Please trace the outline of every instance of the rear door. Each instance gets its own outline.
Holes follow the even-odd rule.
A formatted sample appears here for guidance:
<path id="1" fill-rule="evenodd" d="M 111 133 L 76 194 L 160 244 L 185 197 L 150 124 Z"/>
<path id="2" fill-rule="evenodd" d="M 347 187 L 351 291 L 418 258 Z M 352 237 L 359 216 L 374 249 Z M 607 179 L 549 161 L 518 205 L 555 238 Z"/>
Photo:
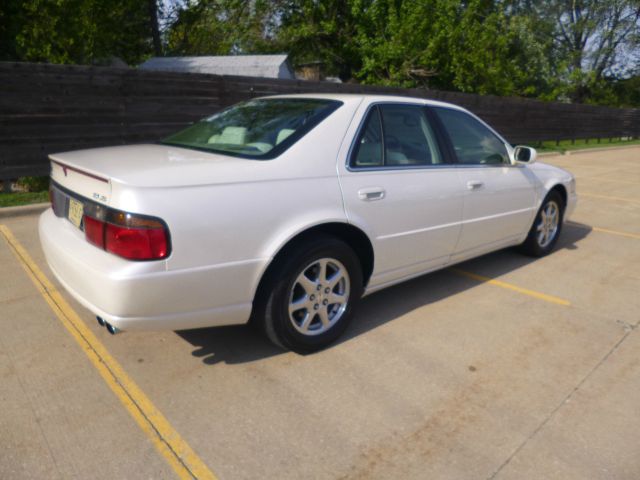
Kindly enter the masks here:
<path id="1" fill-rule="evenodd" d="M 339 167 L 340 181 L 347 215 L 351 222 L 363 228 L 374 242 L 375 258 L 374 271 L 369 285 L 370 289 L 446 264 L 458 239 L 462 215 L 463 195 L 456 169 L 444 154 L 424 105 L 383 102 L 361 107 L 366 110 L 356 132 L 351 134 L 351 148 L 342 155 Z"/>
<path id="2" fill-rule="evenodd" d="M 457 169 L 459 180 L 465 190 L 462 228 L 456 254 L 466 256 L 487 251 L 518 239 L 529 230 L 535 212 L 536 190 L 536 178 L 526 167 L 511 162 L 506 145 L 494 132 L 476 118 L 464 111 L 442 107 L 431 107 L 447 133 L 457 161 Z"/>

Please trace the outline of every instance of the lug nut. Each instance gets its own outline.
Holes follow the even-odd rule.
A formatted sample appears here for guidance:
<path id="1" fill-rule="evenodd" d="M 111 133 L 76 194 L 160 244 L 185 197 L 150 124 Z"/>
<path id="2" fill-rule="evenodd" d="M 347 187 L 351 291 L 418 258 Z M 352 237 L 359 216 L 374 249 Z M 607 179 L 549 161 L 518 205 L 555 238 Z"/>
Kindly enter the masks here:
<path id="1" fill-rule="evenodd" d="M 310 299 L 311 301 L 315 300 L 315 295 L 311 294 L 313 295 L 310 295 Z"/>
<path id="2" fill-rule="evenodd" d="M 314 306 L 314 310 L 318 310 L 319 308 L 319 304 L 315 304 Z"/>
<path id="3" fill-rule="evenodd" d="M 327 305 L 328 304 L 328 300 L 326 299 L 322 301 L 323 305 Z"/>
<path id="4" fill-rule="evenodd" d="M 328 288 L 326 288 L 325 291 L 326 294 L 330 293 L 330 289 Z"/>

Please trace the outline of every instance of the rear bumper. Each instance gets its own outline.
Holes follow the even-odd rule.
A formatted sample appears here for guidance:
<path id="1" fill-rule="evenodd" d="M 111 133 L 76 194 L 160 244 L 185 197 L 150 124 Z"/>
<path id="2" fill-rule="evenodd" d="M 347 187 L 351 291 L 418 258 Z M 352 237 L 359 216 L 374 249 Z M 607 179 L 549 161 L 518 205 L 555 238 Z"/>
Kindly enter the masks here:
<path id="1" fill-rule="evenodd" d="M 176 330 L 246 323 L 251 311 L 253 277 L 262 269 L 262 262 L 253 261 L 172 271 L 167 269 L 167 261 L 135 262 L 125 260 L 96 248 L 84 239 L 83 233 L 66 220 L 57 218 L 50 208 L 41 215 L 39 223 L 39 235 L 46 259 L 52 272 L 69 293 L 85 307 L 118 328 L 124 330 Z"/>

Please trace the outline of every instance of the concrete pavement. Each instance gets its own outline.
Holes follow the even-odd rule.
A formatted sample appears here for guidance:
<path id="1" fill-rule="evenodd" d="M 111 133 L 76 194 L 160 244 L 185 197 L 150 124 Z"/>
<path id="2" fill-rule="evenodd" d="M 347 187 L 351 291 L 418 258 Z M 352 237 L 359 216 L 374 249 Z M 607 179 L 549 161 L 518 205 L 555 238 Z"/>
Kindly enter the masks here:
<path id="1" fill-rule="evenodd" d="M 97 326 L 93 316 L 65 294 L 65 298 L 89 328 L 211 470 L 221 479 L 289 478 L 348 479 L 390 478 L 447 479 L 485 478 L 630 479 L 640 478 L 640 331 L 640 148 L 608 152 L 587 152 L 543 159 L 575 172 L 581 201 L 571 224 L 566 225 L 555 254 L 536 261 L 507 249 L 460 265 L 462 270 L 568 301 L 562 305 L 444 270 L 368 296 L 345 339 L 330 349 L 307 357 L 278 351 L 246 326 L 179 332 L 127 333 L 113 337 Z M 106 384 L 42 298 L 5 242 L 0 238 L 0 471 L 0 478 L 171 478 L 176 475 Z M 51 280 L 37 241 L 35 215 L 1 219 Z"/>

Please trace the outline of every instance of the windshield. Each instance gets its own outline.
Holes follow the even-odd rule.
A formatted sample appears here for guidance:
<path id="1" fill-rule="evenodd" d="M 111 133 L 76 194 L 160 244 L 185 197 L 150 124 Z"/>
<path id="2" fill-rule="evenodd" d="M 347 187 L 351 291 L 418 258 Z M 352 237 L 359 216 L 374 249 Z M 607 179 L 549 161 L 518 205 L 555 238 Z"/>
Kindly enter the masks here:
<path id="1" fill-rule="evenodd" d="M 191 148 L 247 158 L 264 159 L 274 158 L 283 152 L 339 107 L 342 103 L 334 100 L 303 98 L 273 98 L 252 100 L 235 105 L 162 140 L 162 144 Z"/>

